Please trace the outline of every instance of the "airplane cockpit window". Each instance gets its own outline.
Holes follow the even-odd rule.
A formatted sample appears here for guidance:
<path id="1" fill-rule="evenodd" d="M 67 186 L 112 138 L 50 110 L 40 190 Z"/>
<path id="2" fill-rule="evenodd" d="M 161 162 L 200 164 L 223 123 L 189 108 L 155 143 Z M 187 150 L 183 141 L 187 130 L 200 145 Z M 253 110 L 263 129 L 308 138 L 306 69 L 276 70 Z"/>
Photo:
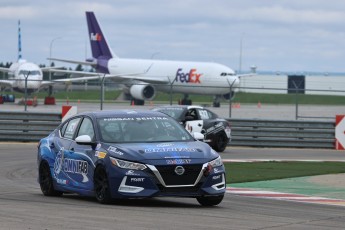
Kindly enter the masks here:
<path id="1" fill-rule="evenodd" d="M 226 73 L 224 72 L 219 75 L 221 76 L 233 76 L 235 74 L 233 73 Z"/>
<path id="2" fill-rule="evenodd" d="M 36 70 L 29 71 L 27 70 L 20 70 L 19 73 L 19 75 L 26 75 L 24 76 L 31 75 L 40 75 L 40 71 Z"/>

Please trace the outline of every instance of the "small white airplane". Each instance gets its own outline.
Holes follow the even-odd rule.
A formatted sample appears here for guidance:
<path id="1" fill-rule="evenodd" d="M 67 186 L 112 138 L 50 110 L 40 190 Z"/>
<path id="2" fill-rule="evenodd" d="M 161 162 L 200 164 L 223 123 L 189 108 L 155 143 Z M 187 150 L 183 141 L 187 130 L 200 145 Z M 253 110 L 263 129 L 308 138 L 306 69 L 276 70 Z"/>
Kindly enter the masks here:
<path id="1" fill-rule="evenodd" d="M 45 88 L 49 87 L 49 101 L 53 101 L 55 105 L 55 101 L 51 95 L 52 91 L 52 86 L 55 84 L 59 84 L 74 81 L 73 79 L 61 79 L 53 81 L 47 81 L 43 80 L 43 71 L 47 72 L 53 69 L 56 69 L 56 67 L 49 67 L 41 68 L 36 64 L 22 59 L 21 48 L 21 40 L 20 21 L 18 21 L 18 61 L 11 64 L 9 68 L 0 67 L 0 72 L 4 72 L 8 73 L 8 80 L 0 80 L 0 88 L 10 88 L 16 92 L 25 93 L 25 88 L 28 95 Z M 75 79 L 75 81 L 82 81 L 79 79 Z M 26 88 L 25 85 L 25 80 L 26 82 Z M 45 99 L 45 104 L 47 101 Z"/>
<path id="2" fill-rule="evenodd" d="M 43 82 L 42 70 L 39 66 L 35 64 L 22 59 L 21 50 L 21 38 L 20 25 L 20 21 L 18 21 L 18 61 L 14 63 L 8 68 L 0 67 L 0 72 L 7 72 L 9 76 L 9 80 L 0 80 L 0 86 L 5 87 L 11 87 L 14 91 L 24 93 L 25 89 L 25 80 L 27 77 L 27 93 L 30 94 L 38 90 L 43 87 L 50 85 L 52 84 L 47 82 Z"/>
<path id="3" fill-rule="evenodd" d="M 143 105 L 145 100 L 151 100 L 155 97 L 156 91 L 182 93 L 186 95 L 181 104 L 191 104 L 191 100 L 188 100 L 188 94 L 215 95 L 213 106 L 219 107 L 221 98 L 229 95 L 231 87 L 239 86 L 239 76 L 230 68 L 221 64 L 206 62 L 195 62 L 142 59 L 127 59 L 116 57 L 108 45 L 107 41 L 93 12 L 86 12 L 89 36 L 93 58 L 81 61 L 53 58 L 51 60 L 66 62 L 84 65 L 89 65 L 95 68 L 97 73 L 93 73 L 76 71 L 52 70 L 54 72 L 60 72 L 76 74 L 81 74 L 90 77 L 83 77 L 79 79 L 89 80 L 99 78 L 99 73 L 104 74 L 104 78 L 109 78 L 124 86 L 124 92 L 128 95 L 130 95 L 132 100 L 131 104 Z"/>

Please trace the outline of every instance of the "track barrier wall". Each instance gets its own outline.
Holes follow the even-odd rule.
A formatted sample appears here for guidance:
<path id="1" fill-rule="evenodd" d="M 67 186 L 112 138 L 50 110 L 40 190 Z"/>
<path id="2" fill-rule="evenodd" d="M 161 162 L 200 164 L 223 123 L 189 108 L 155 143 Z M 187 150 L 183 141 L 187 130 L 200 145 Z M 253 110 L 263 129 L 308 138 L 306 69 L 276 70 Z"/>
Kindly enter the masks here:
<path id="1" fill-rule="evenodd" d="M 232 133 L 232 139 L 229 146 L 272 147 L 309 148 L 320 148 L 335 149 L 335 122 L 317 121 L 296 121 L 274 120 L 238 119 L 227 119 L 231 123 Z M 56 128 L 61 123 L 62 113 L 43 113 L 21 112 L 0 112 L 0 141 L 28 142 L 37 141 L 46 136 Z"/>
<path id="2" fill-rule="evenodd" d="M 279 120 L 233 119 L 226 119 L 231 123 L 232 133 L 232 139 L 229 145 L 234 146 L 270 147 L 280 147 L 303 148 L 320 148 L 335 149 L 335 122 L 321 121 L 301 121 Z"/>

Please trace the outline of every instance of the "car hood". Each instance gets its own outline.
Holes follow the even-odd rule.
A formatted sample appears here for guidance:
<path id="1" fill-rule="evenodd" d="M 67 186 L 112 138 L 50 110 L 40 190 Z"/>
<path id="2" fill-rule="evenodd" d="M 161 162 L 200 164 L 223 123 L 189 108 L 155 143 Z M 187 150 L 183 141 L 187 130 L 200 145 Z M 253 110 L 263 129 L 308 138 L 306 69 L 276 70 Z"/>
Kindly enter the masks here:
<path id="1" fill-rule="evenodd" d="M 107 150 L 110 155 L 117 158 L 133 161 L 138 161 L 148 163 L 154 160 L 162 160 L 166 161 L 168 159 L 199 159 L 206 162 L 211 159 L 218 157 L 218 153 L 213 150 L 206 144 L 202 142 L 198 141 L 193 141 L 191 142 L 178 142 L 156 143 L 137 143 L 115 144 L 108 145 Z"/>

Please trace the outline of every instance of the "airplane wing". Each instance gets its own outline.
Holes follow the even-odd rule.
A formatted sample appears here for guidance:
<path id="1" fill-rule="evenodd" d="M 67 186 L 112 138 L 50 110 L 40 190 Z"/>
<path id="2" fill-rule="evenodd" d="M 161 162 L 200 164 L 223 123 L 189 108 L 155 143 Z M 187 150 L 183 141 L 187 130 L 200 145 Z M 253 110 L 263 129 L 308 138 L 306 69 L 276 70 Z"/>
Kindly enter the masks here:
<path id="1" fill-rule="evenodd" d="M 65 59 L 51 58 L 47 58 L 48 60 L 57 61 L 65 62 L 69 63 L 78 64 L 85 65 L 96 66 L 97 64 L 97 62 L 95 61 L 78 61 Z"/>
<path id="2" fill-rule="evenodd" d="M 8 68 L 0 67 L 0 72 L 10 72 L 10 69 Z"/>
<path id="3" fill-rule="evenodd" d="M 0 86 L 8 87 L 12 87 L 13 83 L 13 81 L 5 80 L 0 80 Z"/>
<path id="4" fill-rule="evenodd" d="M 62 69 L 65 67 L 41 67 L 40 69 L 44 72 L 49 72 L 49 70 L 58 69 Z"/>
<path id="5" fill-rule="evenodd" d="M 72 82 L 85 81 L 98 79 L 102 80 L 104 76 L 105 79 L 111 79 L 118 82 L 121 82 L 129 80 L 139 80 L 144 82 L 153 83 L 169 83 L 169 82 L 168 78 L 164 79 L 160 79 L 155 77 L 139 76 L 134 76 L 138 74 L 138 73 L 130 74 L 132 73 L 118 75 L 106 74 L 92 73 L 94 74 L 89 73 L 84 75 L 88 75 L 90 76 L 77 77 L 73 78 L 59 79 L 52 81 L 55 82 Z M 77 74 L 82 74 L 86 72 L 78 71 L 73 71 L 79 73 Z"/>
<path id="6" fill-rule="evenodd" d="M 243 77 L 250 77 L 258 75 L 255 73 L 250 73 L 246 74 L 243 74 L 235 75 L 240 78 Z"/>
<path id="7" fill-rule="evenodd" d="M 13 83 L 13 81 L 5 80 L 0 80 L 0 86 L 5 87 L 12 87 Z M 0 72 L 10 72 L 9 68 L 0 67 Z"/>
<path id="8" fill-rule="evenodd" d="M 55 82 L 66 82 L 83 81 L 99 79 L 102 79 L 103 77 L 107 79 L 111 79 L 116 82 L 121 82 L 128 81 L 137 80 L 149 83 L 168 83 L 170 82 L 168 77 L 164 77 L 162 78 L 145 75 L 151 67 L 151 65 L 145 72 L 137 73 L 112 74 L 105 74 L 92 72 L 78 71 L 68 70 L 54 69 L 48 70 L 51 72 L 63 73 L 79 75 L 84 76 L 82 77 L 71 78 L 61 79 L 55 80 Z"/>

